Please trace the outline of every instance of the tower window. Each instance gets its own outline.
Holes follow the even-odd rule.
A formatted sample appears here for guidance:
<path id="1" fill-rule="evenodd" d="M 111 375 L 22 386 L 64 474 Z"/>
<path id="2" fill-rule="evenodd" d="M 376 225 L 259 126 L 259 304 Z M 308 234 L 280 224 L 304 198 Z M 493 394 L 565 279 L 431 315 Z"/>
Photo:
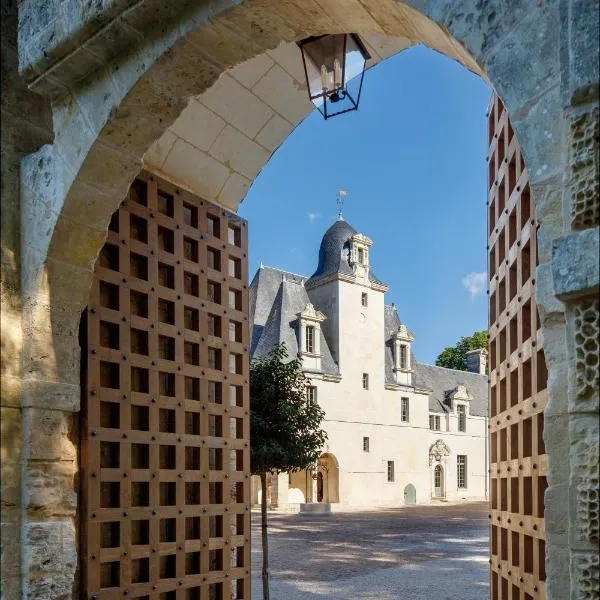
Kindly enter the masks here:
<path id="1" fill-rule="evenodd" d="M 458 430 L 461 432 L 466 432 L 466 407 L 463 405 L 458 405 L 457 407 L 458 421 Z"/>
<path id="2" fill-rule="evenodd" d="M 363 373 L 362 378 L 362 383 L 363 389 L 368 390 L 369 388 L 369 377 L 368 373 Z"/>
<path id="3" fill-rule="evenodd" d="M 307 386 L 307 400 L 308 404 L 315 404 L 317 401 L 317 388 L 314 386 Z"/>
<path id="4" fill-rule="evenodd" d="M 390 482 L 394 482 L 395 480 L 394 465 L 394 461 L 387 461 L 387 481 Z"/>
<path id="5" fill-rule="evenodd" d="M 368 305 L 368 294 L 365 292 L 363 292 L 361 296 L 361 303 L 363 307 L 369 306 Z"/>
<path id="6" fill-rule="evenodd" d="M 409 398 L 403 397 L 401 399 L 401 421 L 404 422 L 409 422 Z"/>
<path id="7" fill-rule="evenodd" d="M 367 454 L 370 450 L 370 438 L 368 437 L 363 437 L 363 452 L 367 452 Z"/>
<path id="8" fill-rule="evenodd" d="M 305 351 L 309 353 L 314 353 L 315 326 L 306 326 L 306 330 Z"/>
<path id="9" fill-rule="evenodd" d="M 401 345 L 400 348 L 400 368 L 402 369 L 406 369 L 407 367 L 407 349 L 406 345 Z"/>
<path id="10" fill-rule="evenodd" d="M 457 487 L 463 489 L 467 487 L 467 455 L 457 455 Z"/>

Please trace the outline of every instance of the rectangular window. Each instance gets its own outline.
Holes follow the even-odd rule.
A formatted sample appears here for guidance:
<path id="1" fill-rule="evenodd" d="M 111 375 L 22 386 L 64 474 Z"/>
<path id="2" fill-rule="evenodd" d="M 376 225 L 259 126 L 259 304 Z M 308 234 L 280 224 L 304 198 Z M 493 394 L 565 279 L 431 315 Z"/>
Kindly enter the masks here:
<path id="1" fill-rule="evenodd" d="M 365 292 L 363 292 L 361 298 L 361 303 L 363 307 L 369 306 L 368 305 L 368 294 Z"/>
<path id="2" fill-rule="evenodd" d="M 463 405 L 458 405 L 457 407 L 458 421 L 458 430 L 461 432 L 466 432 L 466 407 Z"/>
<path id="3" fill-rule="evenodd" d="M 463 489 L 467 488 L 467 455 L 457 455 L 457 487 Z"/>
<path id="4" fill-rule="evenodd" d="M 406 369 L 407 367 L 407 349 L 406 345 L 401 345 L 400 348 L 400 368 L 402 369 Z"/>
<path id="5" fill-rule="evenodd" d="M 368 390 L 369 388 L 369 376 L 367 373 L 363 373 L 362 378 L 362 383 L 363 389 Z"/>
<path id="6" fill-rule="evenodd" d="M 315 404 L 317 401 L 317 388 L 314 386 L 307 386 L 307 402 L 310 404 Z"/>
<path id="7" fill-rule="evenodd" d="M 387 481 L 390 482 L 394 482 L 395 480 L 394 467 L 394 461 L 387 461 Z"/>
<path id="8" fill-rule="evenodd" d="M 368 437 L 363 437 L 363 452 L 367 452 L 367 454 L 370 450 L 370 438 Z"/>
<path id="9" fill-rule="evenodd" d="M 358 263 L 362 265 L 364 264 L 364 251 L 362 248 L 358 248 L 357 251 L 358 259 Z"/>
<path id="10" fill-rule="evenodd" d="M 410 415 L 409 414 L 409 398 L 403 397 L 401 399 L 401 421 L 404 422 L 409 422 Z"/>
<path id="11" fill-rule="evenodd" d="M 436 415 L 430 415 L 429 418 L 429 425 L 431 430 L 438 431 L 440 430 L 440 417 Z"/>
<path id="12" fill-rule="evenodd" d="M 314 349 L 315 327 L 313 326 L 307 326 L 306 329 L 305 347 L 305 351 L 309 353 L 314 353 Z"/>

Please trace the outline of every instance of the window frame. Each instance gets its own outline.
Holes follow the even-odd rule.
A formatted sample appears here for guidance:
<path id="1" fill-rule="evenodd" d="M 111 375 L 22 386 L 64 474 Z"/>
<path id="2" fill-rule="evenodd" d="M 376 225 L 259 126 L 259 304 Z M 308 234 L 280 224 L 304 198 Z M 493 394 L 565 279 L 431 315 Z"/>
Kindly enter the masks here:
<path id="1" fill-rule="evenodd" d="M 457 425 L 459 432 L 467 432 L 467 412 L 465 404 L 458 404 L 456 408 L 458 420 Z"/>
<path id="2" fill-rule="evenodd" d="M 401 422 L 406 423 L 410 422 L 410 397 L 401 397 Z"/>
<path id="3" fill-rule="evenodd" d="M 316 329 L 314 325 L 307 325 L 305 328 L 305 352 L 309 354 L 315 354 L 315 329 Z"/>
<path id="4" fill-rule="evenodd" d="M 387 481 L 391 483 L 395 483 L 395 465 L 394 461 L 388 460 L 387 463 Z"/>
<path id="5" fill-rule="evenodd" d="M 307 402 L 308 404 L 317 403 L 317 387 L 312 385 L 307 385 L 306 388 L 306 396 Z"/>
<path id="6" fill-rule="evenodd" d="M 400 369 L 405 370 L 407 369 L 408 362 L 407 361 L 407 345 L 405 344 L 400 344 L 400 355 L 399 359 Z"/>
<path id="7" fill-rule="evenodd" d="M 457 489 L 467 489 L 468 482 L 467 479 L 467 455 L 457 455 Z"/>

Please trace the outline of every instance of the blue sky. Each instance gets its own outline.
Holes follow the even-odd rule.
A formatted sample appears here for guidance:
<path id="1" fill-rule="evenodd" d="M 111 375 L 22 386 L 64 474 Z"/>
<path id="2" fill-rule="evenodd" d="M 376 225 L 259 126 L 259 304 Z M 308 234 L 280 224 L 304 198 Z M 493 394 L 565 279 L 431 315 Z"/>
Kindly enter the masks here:
<path id="1" fill-rule="evenodd" d="M 425 47 L 416 47 L 390 58 L 366 73 L 359 110 L 325 121 L 317 111 L 308 116 L 279 148 L 252 185 L 239 211 L 249 222 L 250 279 L 261 263 L 309 276 L 315 270 L 321 237 L 335 219 L 337 190 L 348 189 L 343 216 L 356 229 L 373 239 L 370 258 L 372 271 L 390 286 L 385 303 L 395 302 L 401 319 L 415 335 L 414 351 L 418 360 L 432 364 L 441 350 L 465 335 L 487 327 L 485 267 L 486 263 L 486 108 L 491 92 L 484 82 L 459 64 Z"/>

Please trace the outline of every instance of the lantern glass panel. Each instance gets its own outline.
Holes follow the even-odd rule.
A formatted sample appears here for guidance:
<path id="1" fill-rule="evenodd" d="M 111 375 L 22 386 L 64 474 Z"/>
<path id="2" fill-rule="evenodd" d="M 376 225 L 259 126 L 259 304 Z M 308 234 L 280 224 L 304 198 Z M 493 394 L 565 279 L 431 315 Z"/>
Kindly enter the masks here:
<path id="1" fill-rule="evenodd" d="M 345 34 L 323 36 L 306 42 L 302 46 L 307 74 L 310 95 L 311 101 L 327 95 L 342 87 L 343 83 L 343 73 Z"/>
<path id="2" fill-rule="evenodd" d="M 336 34 L 307 39 L 299 43 L 301 49 L 305 67 L 310 99 L 319 110 L 325 118 L 357 109 L 358 105 L 366 61 L 370 57 L 357 35 L 353 34 Z"/>

